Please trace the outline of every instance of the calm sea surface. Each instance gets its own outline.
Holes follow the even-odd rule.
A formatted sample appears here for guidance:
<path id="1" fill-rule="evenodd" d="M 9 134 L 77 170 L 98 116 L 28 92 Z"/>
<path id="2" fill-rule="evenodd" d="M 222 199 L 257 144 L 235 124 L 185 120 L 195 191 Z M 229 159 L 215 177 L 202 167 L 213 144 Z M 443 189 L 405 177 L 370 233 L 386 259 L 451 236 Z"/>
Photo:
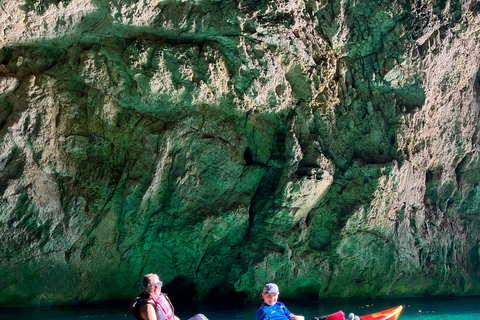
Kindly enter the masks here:
<path id="1" fill-rule="evenodd" d="M 341 309 L 347 315 L 352 312 L 360 316 L 373 313 L 400 305 L 404 307 L 399 320 L 480 320 L 480 297 L 476 298 L 458 298 L 435 300 L 425 300 L 405 299 L 373 301 L 328 302 L 312 303 L 284 302 L 290 311 L 296 314 L 304 315 L 306 320 L 310 320 L 314 317 L 333 313 Z M 17 320 L 21 319 L 38 320 L 72 320 L 76 319 L 103 320 L 123 319 L 134 320 L 129 309 L 129 305 L 110 307 L 54 308 L 24 309 L 0 309 L 0 320 Z M 241 307 L 222 304 L 215 305 L 207 304 L 194 304 L 182 306 L 174 303 L 176 309 L 176 313 L 182 320 L 186 320 L 197 313 L 202 313 L 210 320 L 224 320 L 228 319 L 239 320 L 254 320 L 256 310 L 262 301 Z"/>

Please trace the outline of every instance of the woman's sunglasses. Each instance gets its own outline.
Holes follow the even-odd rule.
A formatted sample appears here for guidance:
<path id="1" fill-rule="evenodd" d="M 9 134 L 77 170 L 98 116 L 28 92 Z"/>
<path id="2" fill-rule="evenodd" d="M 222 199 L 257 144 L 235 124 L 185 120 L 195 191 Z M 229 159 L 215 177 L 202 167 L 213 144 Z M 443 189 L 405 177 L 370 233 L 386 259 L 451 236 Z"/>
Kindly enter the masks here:
<path id="1" fill-rule="evenodd" d="M 155 287 L 164 285 L 163 284 L 163 283 L 161 280 L 160 282 L 152 283 L 150 283 L 150 286 Z"/>

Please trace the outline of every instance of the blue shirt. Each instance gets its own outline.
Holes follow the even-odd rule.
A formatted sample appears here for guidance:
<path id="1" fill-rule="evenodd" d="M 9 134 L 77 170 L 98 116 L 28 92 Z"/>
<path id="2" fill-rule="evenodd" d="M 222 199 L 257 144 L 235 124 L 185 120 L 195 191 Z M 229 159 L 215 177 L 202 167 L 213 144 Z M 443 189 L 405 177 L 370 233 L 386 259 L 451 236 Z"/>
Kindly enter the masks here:
<path id="1" fill-rule="evenodd" d="M 287 309 L 283 303 L 279 302 L 277 302 L 277 303 L 271 306 L 268 305 L 264 303 L 257 311 L 256 314 L 256 320 L 288 320 L 293 314 Z"/>

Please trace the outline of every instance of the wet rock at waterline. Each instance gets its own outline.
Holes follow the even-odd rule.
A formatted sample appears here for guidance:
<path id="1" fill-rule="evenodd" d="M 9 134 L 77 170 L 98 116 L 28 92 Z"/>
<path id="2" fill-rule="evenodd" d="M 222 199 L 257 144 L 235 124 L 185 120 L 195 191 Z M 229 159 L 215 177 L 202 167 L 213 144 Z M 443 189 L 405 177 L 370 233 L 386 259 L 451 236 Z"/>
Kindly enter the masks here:
<path id="1" fill-rule="evenodd" d="M 137 292 L 141 274 L 158 272 L 173 300 L 257 300 L 263 284 L 272 280 L 280 285 L 284 299 L 357 298 L 480 294 L 479 183 L 480 179 L 478 126 L 480 82 L 479 11 L 477 0 L 457 1 L 185 1 L 24 0 L 3 2 L 0 8 L 0 258 L 0 306 L 62 305 L 130 299 Z"/>

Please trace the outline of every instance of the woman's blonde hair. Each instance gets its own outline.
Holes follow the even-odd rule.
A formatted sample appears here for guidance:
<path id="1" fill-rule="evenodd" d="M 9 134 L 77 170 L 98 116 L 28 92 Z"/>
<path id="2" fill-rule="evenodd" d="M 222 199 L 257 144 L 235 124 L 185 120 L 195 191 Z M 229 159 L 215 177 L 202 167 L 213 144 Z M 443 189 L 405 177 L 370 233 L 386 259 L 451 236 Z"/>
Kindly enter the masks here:
<path id="1" fill-rule="evenodd" d="M 141 287 L 140 288 L 142 293 L 146 293 L 146 291 L 150 283 L 150 278 L 154 276 L 157 276 L 158 278 L 158 275 L 153 273 L 149 273 L 149 274 L 144 275 L 141 283 Z"/>

